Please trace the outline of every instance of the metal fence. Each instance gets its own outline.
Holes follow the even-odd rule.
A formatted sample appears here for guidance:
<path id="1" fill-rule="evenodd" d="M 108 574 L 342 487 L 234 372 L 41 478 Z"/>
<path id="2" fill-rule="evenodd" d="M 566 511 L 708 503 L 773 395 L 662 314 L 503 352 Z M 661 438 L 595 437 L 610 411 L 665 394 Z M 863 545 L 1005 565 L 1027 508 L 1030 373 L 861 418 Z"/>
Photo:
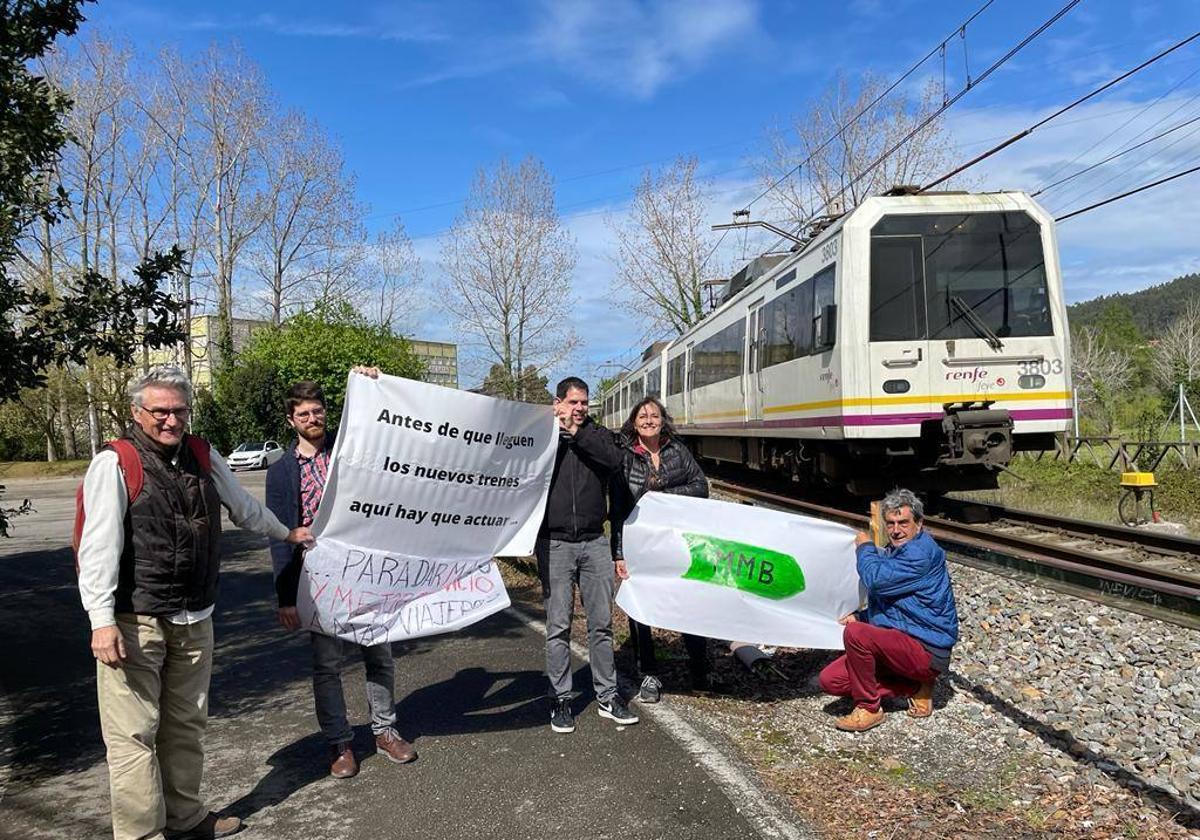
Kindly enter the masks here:
<path id="1" fill-rule="evenodd" d="M 1038 460 L 1045 458 L 1070 462 L 1094 463 L 1098 466 L 1119 472 L 1130 471 L 1142 471 L 1153 472 L 1161 466 L 1176 463 L 1185 468 L 1200 468 L 1200 441 L 1140 441 L 1128 440 L 1121 437 L 1074 437 L 1064 435 L 1056 437 L 1054 452 L 1040 452 L 1032 456 Z"/>

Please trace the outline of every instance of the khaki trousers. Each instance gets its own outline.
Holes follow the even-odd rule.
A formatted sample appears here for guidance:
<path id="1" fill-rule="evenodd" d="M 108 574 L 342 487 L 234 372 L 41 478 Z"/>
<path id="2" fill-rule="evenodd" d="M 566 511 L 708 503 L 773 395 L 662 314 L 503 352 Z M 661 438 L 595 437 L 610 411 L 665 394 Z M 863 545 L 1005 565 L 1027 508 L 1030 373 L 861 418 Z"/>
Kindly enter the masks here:
<path id="1" fill-rule="evenodd" d="M 115 840 L 145 840 L 163 837 L 162 830 L 186 831 L 197 825 L 209 812 L 199 795 L 203 768 L 202 737 L 206 728 L 213 645 L 212 618 L 190 625 L 178 625 L 149 616 L 118 613 L 115 620 L 123 638 L 127 657 L 122 667 L 114 669 L 97 661 L 97 684 L 100 718 L 110 777 L 113 833 Z"/>

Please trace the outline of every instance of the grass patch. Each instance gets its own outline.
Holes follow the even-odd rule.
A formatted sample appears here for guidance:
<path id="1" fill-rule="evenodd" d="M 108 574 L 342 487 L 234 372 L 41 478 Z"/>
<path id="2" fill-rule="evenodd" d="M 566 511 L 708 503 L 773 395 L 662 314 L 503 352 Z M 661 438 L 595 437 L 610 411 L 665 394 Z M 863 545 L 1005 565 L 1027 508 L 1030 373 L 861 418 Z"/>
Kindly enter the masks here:
<path id="1" fill-rule="evenodd" d="M 1117 505 L 1121 494 L 1119 473 L 1089 462 L 1066 462 L 1044 458 L 1040 460 L 1023 457 L 1012 462 L 1011 473 L 1001 474 L 999 490 L 976 491 L 952 494 L 960 498 L 1094 521 L 1118 523 Z M 1172 464 L 1156 470 L 1155 506 L 1166 520 L 1185 524 L 1193 533 L 1200 532 L 1200 467 L 1190 469 Z"/>
<path id="2" fill-rule="evenodd" d="M 53 462 L 0 462 L 0 479 L 25 479 L 82 476 L 87 470 L 90 460 L 61 460 Z"/>

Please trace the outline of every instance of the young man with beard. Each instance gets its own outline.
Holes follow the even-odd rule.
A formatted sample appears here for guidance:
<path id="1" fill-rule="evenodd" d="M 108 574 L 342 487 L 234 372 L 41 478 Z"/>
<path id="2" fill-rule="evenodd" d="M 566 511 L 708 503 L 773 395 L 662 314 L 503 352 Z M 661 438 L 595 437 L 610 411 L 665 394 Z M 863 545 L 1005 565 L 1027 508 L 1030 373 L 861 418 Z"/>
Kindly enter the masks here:
<path id="1" fill-rule="evenodd" d="M 317 633 L 311 633 L 314 700 L 319 725 L 330 746 L 330 774 L 338 779 L 356 776 L 359 765 L 352 748 L 353 731 L 348 721 L 341 676 L 344 659 L 355 650 L 363 657 L 366 674 L 366 691 L 377 752 L 394 763 L 409 763 L 417 757 L 414 747 L 397 733 L 394 688 L 394 664 L 390 641 L 365 646 Z M 326 406 L 323 392 L 315 382 L 305 381 L 292 385 L 284 399 L 287 421 L 298 436 L 284 457 L 271 466 L 267 474 L 266 493 L 267 506 L 286 524 L 311 526 L 324 491 L 335 434 L 326 428 Z M 296 603 L 304 553 L 283 542 L 272 539 L 271 548 L 280 623 L 288 630 L 301 629 Z M 378 378 L 378 368 L 355 367 L 353 373 Z"/>

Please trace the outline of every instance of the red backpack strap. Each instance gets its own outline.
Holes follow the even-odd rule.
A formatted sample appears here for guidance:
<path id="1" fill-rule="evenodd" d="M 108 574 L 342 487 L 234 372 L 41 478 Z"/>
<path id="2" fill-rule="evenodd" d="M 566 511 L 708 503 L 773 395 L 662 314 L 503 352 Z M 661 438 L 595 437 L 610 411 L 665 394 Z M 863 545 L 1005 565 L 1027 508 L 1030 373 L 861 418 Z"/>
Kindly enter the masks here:
<path id="1" fill-rule="evenodd" d="M 123 473 L 127 492 L 128 501 L 130 505 L 139 497 L 144 485 L 144 468 L 139 454 L 131 441 L 124 439 L 111 440 L 105 445 L 117 453 L 119 465 Z"/>
<path id="2" fill-rule="evenodd" d="M 210 475 L 212 470 L 211 465 L 211 447 L 208 441 L 195 435 L 187 434 L 186 439 L 189 449 L 205 475 Z"/>

